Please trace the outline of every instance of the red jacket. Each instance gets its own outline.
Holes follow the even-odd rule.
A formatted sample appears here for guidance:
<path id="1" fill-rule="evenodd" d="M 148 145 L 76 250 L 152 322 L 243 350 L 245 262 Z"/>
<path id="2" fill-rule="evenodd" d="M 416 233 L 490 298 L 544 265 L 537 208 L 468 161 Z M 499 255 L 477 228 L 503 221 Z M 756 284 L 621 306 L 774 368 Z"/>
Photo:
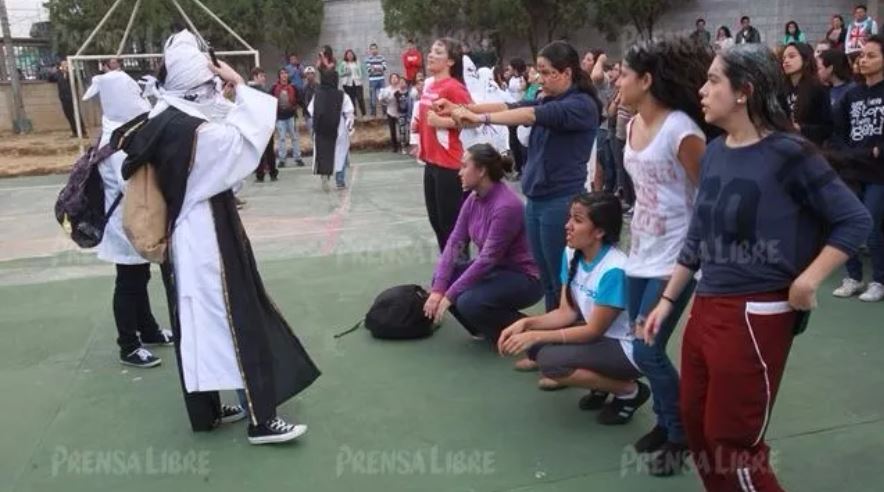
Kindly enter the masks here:
<path id="1" fill-rule="evenodd" d="M 414 81 L 417 74 L 422 67 L 422 55 L 420 51 L 415 48 L 404 51 L 402 55 L 402 62 L 405 72 L 405 79 L 408 81 Z"/>
<path id="2" fill-rule="evenodd" d="M 277 120 L 286 120 L 296 116 L 296 108 L 298 103 L 297 96 L 297 92 L 294 86 L 290 84 L 282 84 L 278 82 L 271 88 L 271 94 L 275 97 L 279 98 L 280 93 L 284 91 L 288 93 L 288 100 L 291 107 L 284 111 L 279 105 L 277 108 Z"/>

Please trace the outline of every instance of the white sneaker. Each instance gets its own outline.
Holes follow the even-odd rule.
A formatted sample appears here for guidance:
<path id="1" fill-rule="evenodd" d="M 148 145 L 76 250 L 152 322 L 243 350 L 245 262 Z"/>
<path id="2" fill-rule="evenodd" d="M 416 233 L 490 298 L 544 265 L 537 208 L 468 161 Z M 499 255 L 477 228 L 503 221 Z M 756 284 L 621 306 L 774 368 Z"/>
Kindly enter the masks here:
<path id="1" fill-rule="evenodd" d="M 859 297 L 860 300 L 866 302 L 876 302 L 884 300 L 884 284 L 877 282 L 871 282 L 865 292 L 861 295 Z"/>
<path id="2" fill-rule="evenodd" d="M 864 287 L 862 282 L 849 278 L 845 278 L 842 282 L 841 286 L 837 288 L 833 291 L 833 296 L 841 298 L 848 298 L 856 295 L 862 292 Z"/>

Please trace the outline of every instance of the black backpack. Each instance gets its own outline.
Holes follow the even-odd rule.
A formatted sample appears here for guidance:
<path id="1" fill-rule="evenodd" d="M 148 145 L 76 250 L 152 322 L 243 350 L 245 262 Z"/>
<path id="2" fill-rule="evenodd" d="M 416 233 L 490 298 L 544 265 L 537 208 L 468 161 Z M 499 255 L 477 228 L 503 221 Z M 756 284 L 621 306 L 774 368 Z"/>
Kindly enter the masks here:
<path id="1" fill-rule="evenodd" d="M 54 213 L 57 221 L 76 244 L 82 248 L 92 248 L 101 243 L 107 221 L 119 204 L 122 194 L 118 195 L 106 212 L 105 205 L 105 194 L 103 182 L 98 168 L 100 163 L 117 151 L 110 144 L 99 148 L 92 146 L 77 160 L 73 167 L 67 183 L 60 192 L 54 207 Z"/>
<path id="2" fill-rule="evenodd" d="M 357 330 L 363 323 L 371 333 L 373 337 L 380 339 L 400 340 L 426 338 L 434 333 L 433 321 L 424 315 L 423 308 L 430 295 L 419 285 L 399 285 L 383 291 L 375 300 L 365 317 L 364 322 L 357 323 L 353 328 L 334 336 L 338 338 Z"/>

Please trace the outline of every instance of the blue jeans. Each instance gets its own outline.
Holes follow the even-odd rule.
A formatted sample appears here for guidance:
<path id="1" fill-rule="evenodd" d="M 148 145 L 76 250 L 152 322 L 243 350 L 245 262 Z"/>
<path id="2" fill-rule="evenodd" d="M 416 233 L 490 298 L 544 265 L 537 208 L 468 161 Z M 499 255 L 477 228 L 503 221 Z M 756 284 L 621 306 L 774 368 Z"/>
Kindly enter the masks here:
<path id="1" fill-rule="evenodd" d="M 882 235 L 882 221 L 884 221 L 884 185 L 878 184 L 864 184 L 860 192 L 859 196 L 869 211 L 872 218 L 872 228 L 868 240 L 868 245 L 871 258 L 872 270 L 872 281 L 884 284 L 884 235 Z M 863 265 L 859 255 L 855 255 L 846 262 L 846 268 L 850 278 L 859 281 L 863 281 Z"/>
<path id="2" fill-rule="evenodd" d="M 685 444 L 685 436 L 679 408 L 679 375 L 666 352 L 667 343 L 692 295 L 697 283 L 692 279 L 679 297 L 670 316 L 662 323 L 653 345 L 649 346 L 643 340 L 635 339 L 633 343 L 633 358 L 651 385 L 653 400 L 653 408 L 658 420 L 658 425 L 666 429 L 669 442 Z M 628 296 L 628 307 L 630 322 L 634 324 L 639 315 L 646 316 L 658 303 L 669 279 L 663 278 L 645 278 L 627 277 Z"/>
<path id="3" fill-rule="evenodd" d="M 237 389 L 236 392 L 238 398 L 239 404 L 245 411 L 247 417 L 250 415 L 248 401 L 246 397 L 246 393 L 244 389 Z"/>
<path id="4" fill-rule="evenodd" d="M 336 186 L 339 188 L 344 188 L 346 185 L 346 171 L 350 164 L 349 159 L 349 154 L 346 158 L 344 166 L 342 170 L 335 173 Z"/>
<path id="5" fill-rule="evenodd" d="M 376 80 L 369 80 L 369 99 L 370 113 L 373 118 L 376 114 L 376 110 L 378 101 L 378 96 L 380 91 L 385 85 L 384 79 L 380 79 Z"/>
<path id="6" fill-rule="evenodd" d="M 521 272 L 499 268 L 495 268 L 458 296 L 449 311 L 467 331 L 474 335 L 483 334 L 488 342 L 495 343 L 503 330 L 525 316 L 519 311 L 535 305 L 543 296 L 540 280 Z M 460 277 L 471 263 L 456 268 L 453 281 Z"/>
<path id="7" fill-rule="evenodd" d="M 598 131 L 597 142 L 597 158 L 603 173 L 603 190 L 607 192 L 612 193 L 617 189 L 617 172 L 608 130 L 600 128 Z"/>
<path id="8" fill-rule="evenodd" d="M 574 197 L 570 195 L 538 200 L 528 198 L 525 213 L 526 229 L 533 256 L 541 272 L 541 281 L 544 291 L 546 311 L 548 312 L 558 308 L 562 283 L 560 278 L 562 257 L 566 244 L 564 228 L 568 218 L 570 204 Z"/>
<path id="9" fill-rule="evenodd" d="M 295 118 L 290 118 L 286 120 L 277 120 L 276 124 L 277 138 L 277 160 L 284 163 L 286 156 L 286 136 L 290 136 L 292 143 L 293 157 L 296 161 L 301 159 L 300 143 Z"/>

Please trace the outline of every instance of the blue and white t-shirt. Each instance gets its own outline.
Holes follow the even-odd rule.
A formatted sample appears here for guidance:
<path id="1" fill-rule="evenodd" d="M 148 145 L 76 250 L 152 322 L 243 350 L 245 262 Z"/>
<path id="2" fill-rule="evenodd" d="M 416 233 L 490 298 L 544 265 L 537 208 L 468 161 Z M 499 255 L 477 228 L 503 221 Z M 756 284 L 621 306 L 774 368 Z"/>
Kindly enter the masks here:
<path id="1" fill-rule="evenodd" d="M 622 251 L 609 245 L 604 245 L 593 260 L 587 261 L 581 257 L 576 273 L 570 284 L 572 297 L 584 319 L 588 320 L 591 312 L 595 305 L 601 305 L 623 310 L 615 319 L 603 336 L 619 340 L 626 356 L 635 365 L 632 352 L 632 344 L 634 336 L 630 328 L 627 310 L 627 289 L 625 267 L 628 258 Z M 567 247 L 563 254 L 561 275 L 562 285 L 567 284 L 569 269 L 575 250 Z"/>

